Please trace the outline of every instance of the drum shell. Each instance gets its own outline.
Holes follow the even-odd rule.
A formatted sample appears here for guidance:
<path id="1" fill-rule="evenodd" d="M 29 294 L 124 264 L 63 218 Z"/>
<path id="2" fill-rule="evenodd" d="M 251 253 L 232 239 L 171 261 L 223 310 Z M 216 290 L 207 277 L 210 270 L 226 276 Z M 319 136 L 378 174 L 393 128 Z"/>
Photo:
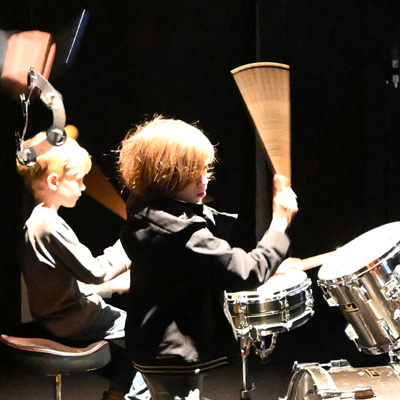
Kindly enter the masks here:
<path id="1" fill-rule="evenodd" d="M 226 296 L 229 310 L 235 327 L 239 334 L 244 330 L 254 328 L 262 331 L 262 335 L 286 331 L 304 324 L 313 314 L 313 301 L 311 287 L 311 281 L 308 279 L 295 287 L 276 293 L 272 296 L 266 297 L 261 295 L 256 291 L 229 293 Z"/>
<path id="2" fill-rule="evenodd" d="M 349 366 L 331 368 L 327 371 L 317 363 L 312 364 L 298 364 L 290 382 L 287 395 L 285 400 L 316 400 L 329 398 L 334 400 L 357 398 L 380 400 L 395 400 L 398 396 L 400 388 L 400 378 L 397 370 L 399 366 L 393 367 L 392 365 L 386 366 L 354 368 Z M 357 390 L 364 391 L 357 394 L 358 398 L 353 393 Z"/>
<path id="3" fill-rule="evenodd" d="M 400 262 L 400 250 L 396 247 L 355 274 L 331 280 L 319 280 L 318 284 L 321 288 L 329 304 L 338 306 L 348 322 L 353 328 L 356 334 L 355 341 L 360 350 L 368 354 L 381 354 L 389 351 L 389 347 L 400 338 L 400 330 L 399 313 L 400 303 L 395 297 L 391 297 L 387 288 L 393 283 L 393 271 Z"/>

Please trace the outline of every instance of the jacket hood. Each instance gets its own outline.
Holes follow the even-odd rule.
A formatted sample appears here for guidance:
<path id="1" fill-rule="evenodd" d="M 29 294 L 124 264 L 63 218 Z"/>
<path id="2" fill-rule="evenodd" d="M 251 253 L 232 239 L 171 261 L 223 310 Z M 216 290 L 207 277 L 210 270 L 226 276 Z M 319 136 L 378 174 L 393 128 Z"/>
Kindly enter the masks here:
<path id="1" fill-rule="evenodd" d="M 219 212 L 208 206 L 201 204 L 186 203 L 172 199 L 157 199 L 151 201 L 146 205 L 137 204 L 129 210 L 129 216 L 121 233 L 121 240 L 130 258 L 145 264 L 147 258 L 163 251 L 171 246 L 176 246 L 184 244 L 188 241 L 193 233 L 203 228 L 207 228 L 222 237 L 227 237 L 233 223 L 237 219 L 237 214 L 232 214 Z M 129 238 L 129 243 L 126 243 L 127 238 Z"/>

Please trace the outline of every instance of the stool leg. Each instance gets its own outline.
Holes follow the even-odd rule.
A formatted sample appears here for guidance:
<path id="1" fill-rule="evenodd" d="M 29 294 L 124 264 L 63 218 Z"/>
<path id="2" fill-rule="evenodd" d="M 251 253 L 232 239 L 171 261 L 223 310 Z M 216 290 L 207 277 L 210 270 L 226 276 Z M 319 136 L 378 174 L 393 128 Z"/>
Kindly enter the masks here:
<path id="1" fill-rule="evenodd" d="M 54 376 L 54 400 L 61 400 L 62 381 L 62 375 L 60 374 Z"/>

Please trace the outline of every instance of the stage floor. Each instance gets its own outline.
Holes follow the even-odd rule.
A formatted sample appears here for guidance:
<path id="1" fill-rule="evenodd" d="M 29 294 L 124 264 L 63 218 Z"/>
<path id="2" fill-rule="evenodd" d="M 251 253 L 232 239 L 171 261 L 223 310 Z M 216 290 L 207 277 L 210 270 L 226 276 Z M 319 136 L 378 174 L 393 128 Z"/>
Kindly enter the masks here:
<path id="1" fill-rule="evenodd" d="M 276 348 L 267 362 L 262 363 L 259 357 L 252 351 L 247 359 L 248 375 L 248 383 L 255 383 L 255 388 L 250 394 L 250 400 L 275 400 L 286 396 L 289 384 L 292 377 L 292 366 L 295 361 L 302 363 L 308 362 L 327 363 L 332 360 L 347 359 L 354 368 L 361 367 L 387 365 L 389 360 L 388 355 L 374 356 L 359 353 L 354 344 L 345 337 L 343 332 L 335 331 L 331 332 L 333 336 L 328 336 L 326 326 L 320 324 L 317 317 L 305 325 L 290 332 L 281 333 L 278 337 Z M 52 378 L 48 377 L 32 375 L 22 371 L 18 371 L 3 362 L 0 365 L 0 400 L 53 400 L 53 388 Z M 205 377 L 205 388 L 204 395 L 211 400 L 240 400 L 243 387 L 242 362 L 239 358 L 236 363 L 209 372 Z M 108 381 L 94 372 L 79 374 L 72 374 L 63 378 L 63 400 L 101 400 L 103 391 L 107 388 Z M 317 341 L 318 333 L 322 334 Z"/>

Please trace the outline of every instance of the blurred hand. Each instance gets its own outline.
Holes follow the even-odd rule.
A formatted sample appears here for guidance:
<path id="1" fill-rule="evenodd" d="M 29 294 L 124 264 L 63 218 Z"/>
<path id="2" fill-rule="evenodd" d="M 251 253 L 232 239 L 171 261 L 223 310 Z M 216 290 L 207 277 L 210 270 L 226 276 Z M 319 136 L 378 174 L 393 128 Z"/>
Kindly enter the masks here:
<path id="1" fill-rule="evenodd" d="M 298 210 L 297 197 L 289 185 L 289 180 L 281 175 L 275 175 L 273 181 L 273 191 L 274 195 L 273 200 L 273 216 L 271 226 L 282 231 L 284 231 L 290 224 L 292 219 Z"/>
<path id="2" fill-rule="evenodd" d="M 294 258 L 290 257 L 286 259 L 279 265 L 279 266 L 275 273 L 276 274 L 285 274 L 289 273 L 293 271 L 301 271 L 303 267 L 302 263 L 300 258 Z"/>

